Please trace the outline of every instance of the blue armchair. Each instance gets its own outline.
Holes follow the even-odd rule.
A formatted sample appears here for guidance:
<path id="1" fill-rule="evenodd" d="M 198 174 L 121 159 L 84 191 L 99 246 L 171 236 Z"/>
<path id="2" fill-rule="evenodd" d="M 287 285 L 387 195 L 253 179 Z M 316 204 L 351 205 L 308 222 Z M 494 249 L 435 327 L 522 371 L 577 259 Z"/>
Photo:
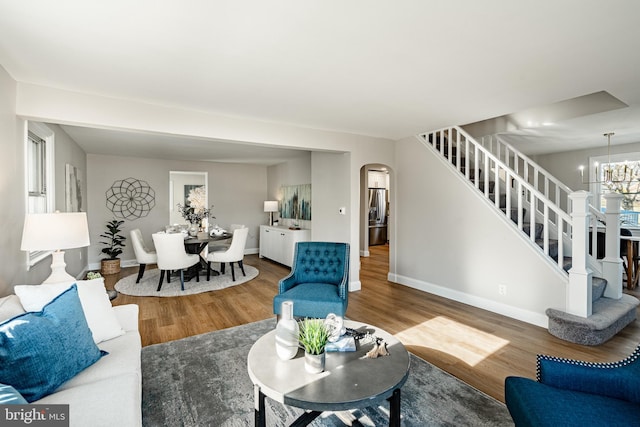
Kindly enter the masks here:
<path id="1" fill-rule="evenodd" d="M 330 312 L 344 317 L 347 308 L 348 300 L 349 270 L 349 244 L 345 243 L 321 242 L 297 242 L 291 274 L 279 281 L 279 293 L 273 299 L 273 309 L 275 314 L 280 315 L 282 301 L 293 300 L 294 317 L 325 318 Z"/>
<path id="2" fill-rule="evenodd" d="M 537 355 L 537 382 L 530 379 L 517 377 L 507 377 L 505 381 L 505 402 L 516 426 L 578 426 L 582 427 L 595 426 L 640 426 L 640 346 L 631 356 L 619 362 L 607 363 L 594 363 Z"/>

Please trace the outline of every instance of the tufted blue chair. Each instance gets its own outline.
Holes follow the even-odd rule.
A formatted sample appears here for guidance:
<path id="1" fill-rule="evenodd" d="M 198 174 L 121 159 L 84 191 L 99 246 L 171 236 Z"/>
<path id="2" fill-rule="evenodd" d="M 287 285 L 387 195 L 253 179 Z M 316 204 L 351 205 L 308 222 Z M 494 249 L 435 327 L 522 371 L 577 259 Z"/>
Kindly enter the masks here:
<path id="1" fill-rule="evenodd" d="M 348 300 L 349 268 L 349 243 L 321 242 L 297 242 L 291 274 L 279 281 L 279 294 L 274 297 L 273 304 L 274 314 L 280 315 L 282 301 L 293 300 L 294 317 L 325 318 L 330 312 L 344 317 L 347 308 Z"/>
<path id="2" fill-rule="evenodd" d="M 582 427 L 599 426 L 640 426 L 640 346 L 630 356 L 618 362 L 602 363 L 595 363 L 541 355 L 537 355 L 537 382 L 531 379 L 518 377 L 507 377 L 505 381 L 505 402 L 516 426 L 539 426 L 543 427 L 570 426 Z"/>

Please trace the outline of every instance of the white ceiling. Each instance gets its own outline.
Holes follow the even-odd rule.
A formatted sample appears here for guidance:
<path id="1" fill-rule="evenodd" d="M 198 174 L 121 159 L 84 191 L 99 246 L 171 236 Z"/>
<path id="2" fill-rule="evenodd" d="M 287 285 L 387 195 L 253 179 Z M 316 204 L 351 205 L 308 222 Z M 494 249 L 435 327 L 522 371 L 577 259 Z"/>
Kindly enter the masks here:
<path id="1" fill-rule="evenodd" d="M 495 0 L 402 1 L 390 2 L 363 0 L 313 2 L 294 0 L 263 1 L 175 0 L 62 0 L 0 0 L 0 64 L 18 81 L 95 94 L 130 99 L 238 117 L 396 139 L 445 126 L 475 122 L 604 90 L 628 105 L 627 118 L 638 124 L 640 53 L 640 0 L 543 0 L 529 1 Z M 570 143 L 578 147 L 589 143 L 589 134 L 602 145 L 602 133 L 623 125 L 640 142 L 640 125 L 631 126 L 600 116 L 545 127 L 544 131 L 560 135 L 576 126 L 591 127 Z M 122 149 L 123 142 L 92 144 L 90 150 L 107 150 L 112 145 Z M 190 140 L 189 144 L 206 149 L 214 142 Z M 94 137 L 106 139 L 122 133 L 101 131 Z M 71 130 L 85 145 L 87 130 Z M 540 128 L 535 135 L 522 134 L 523 142 L 539 139 Z M 558 150 L 560 140 L 545 149 Z M 177 142 L 165 140 L 167 147 Z"/>
<path id="2" fill-rule="evenodd" d="M 307 156 L 308 152 L 303 150 L 285 149 L 253 144 L 243 144 L 207 139 L 201 139 L 163 134 L 140 133 L 116 130 L 91 128 L 65 125 L 61 125 L 64 131 L 88 153 L 134 157 L 194 161 L 216 161 L 214 162 L 272 165 Z"/>

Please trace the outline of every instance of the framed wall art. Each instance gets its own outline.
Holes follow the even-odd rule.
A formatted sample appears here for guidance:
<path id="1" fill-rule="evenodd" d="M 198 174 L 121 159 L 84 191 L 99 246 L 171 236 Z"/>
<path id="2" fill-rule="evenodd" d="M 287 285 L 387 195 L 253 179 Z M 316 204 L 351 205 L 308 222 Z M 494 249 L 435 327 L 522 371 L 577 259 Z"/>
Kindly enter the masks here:
<path id="1" fill-rule="evenodd" d="M 80 212 L 84 209 L 82 194 L 82 183 L 81 170 L 68 163 L 65 166 L 65 198 L 66 212 Z"/>
<path id="2" fill-rule="evenodd" d="M 301 184 L 303 185 L 285 186 L 281 187 L 282 201 L 280 205 L 280 217 L 301 220 L 311 220 L 311 184 Z"/>

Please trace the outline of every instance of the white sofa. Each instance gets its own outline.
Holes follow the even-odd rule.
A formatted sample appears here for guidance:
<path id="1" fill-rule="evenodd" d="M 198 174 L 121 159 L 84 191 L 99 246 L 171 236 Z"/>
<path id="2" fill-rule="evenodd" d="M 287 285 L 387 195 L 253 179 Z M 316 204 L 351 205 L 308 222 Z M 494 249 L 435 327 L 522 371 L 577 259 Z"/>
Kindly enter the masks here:
<path id="1" fill-rule="evenodd" d="M 132 304 L 112 307 L 117 319 L 125 333 L 115 338 L 98 343 L 98 347 L 109 353 L 71 379 L 60 386 L 54 393 L 32 403 L 37 404 L 69 404 L 70 427 L 101 426 L 109 427 L 116 426 L 142 426 L 141 403 L 142 399 L 141 352 L 141 341 L 138 329 L 138 306 Z M 25 311 L 16 295 L 10 295 L 0 299 L 0 323 Z"/>

